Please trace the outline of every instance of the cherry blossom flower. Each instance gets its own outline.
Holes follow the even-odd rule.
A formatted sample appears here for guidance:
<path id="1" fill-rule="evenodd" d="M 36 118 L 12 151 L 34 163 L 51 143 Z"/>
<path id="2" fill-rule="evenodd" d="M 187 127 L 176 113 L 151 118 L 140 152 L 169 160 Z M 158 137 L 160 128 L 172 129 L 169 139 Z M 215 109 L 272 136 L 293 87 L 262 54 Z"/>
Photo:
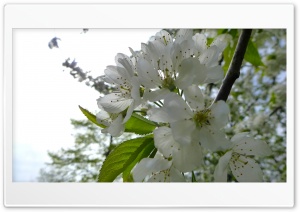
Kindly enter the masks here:
<path id="1" fill-rule="evenodd" d="M 204 105 L 203 94 L 198 86 L 192 85 L 184 93 L 187 103 L 178 95 L 174 93 L 169 95 L 165 100 L 163 108 L 151 109 L 148 114 L 149 114 L 151 120 L 158 122 L 170 123 L 170 126 L 172 130 L 172 134 L 175 141 L 182 145 L 188 145 L 193 143 L 191 142 L 201 143 L 202 146 L 213 151 L 221 150 L 227 148 L 229 144 L 225 136 L 225 133 L 219 129 L 225 126 L 228 121 L 229 111 L 228 105 L 223 101 L 219 101 L 215 103 L 209 108 L 205 108 Z"/>
<path id="2" fill-rule="evenodd" d="M 158 127 L 154 132 L 154 141 L 155 145 L 158 150 L 165 158 L 169 158 L 172 161 L 175 168 L 182 172 L 186 172 L 195 170 L 201 166 L 203 154 L 202 153 L 202 149 L 199 143 L 194 142 L 189 145 L 183 145 L 175 141 L 172 134 L 172 130 L 167 127 Z"/>
<path id="3" fill-rule="evenodd" d="M 120 118 L 115 119 L 119 121 L 122 120 L 123 125 L 131 116 L 134 109 L 141 104 L 140 90 L 140 86 L 139 82 L 134 74 L 134 67 L 131 61 L 127 56 L 122 54 L 118 54 L 116 59 L 118 66 L 107 66 L 105 73 L 104 81 L 109 83 L 115 86 L 117 90 L 98 99 L 98 105 L 100 109 L 104 109 L 108 114 L 116 114 L 112 116 L 117 118 L 121 114 Z M 101 122 L 101 119 L 104 113 L 99 113 L 102 114 L 98 116 L 98 122 Z M 108 115 L 104 115 L 105 118 Z M 115 123 L 114 121 L 110 123 Z M 116 126 L 120 126 L 119 124 Z M 120 127 L 117 129 L 121 129 Z"/>
<path id="4" fill-rule="evenodd" d="M 218 63 L 220 54 L 223 51 L 227 44 L 227 39 L 218 36 L 210 47 L 207 47 L 207 41 L 204 34 L 196 34 L 194 37 L 192 29 L 182 29 L 177 32 L 174 42 L 169 33 L 163 30 L 161 31 L 151 38 L 148 44 L 142 44 L 142 51 L 143 53 L 137 61 L 137 66 L 138 78 L 141 84 L 145 87 L 144 98 L 150 101 L 157 101 L 163 99 L 171 92 L 175 91 L 176 87 L 183 90 L 192 84 L 200 85 L 199 84 L 216 82 L 223 78 L 224 75 L 221 67 Z"/>
<path id="5" fill-rule="evenodd" d="M 231 142 L 232 140 L 232 148 L 223 155 L 219 160 L 219 162 L 215 169 L 214 176 L 216 182 L 227 182 L 227 171 L 229 166 L 233 175 L 237 181 L 242 182 L 263 182 L 263 173 L 259 165 L 251 156 L 267 156 L 272 154 L 272 153 L 269 147 L 264 141 L 256 140 L 248 135 L 247 133 L 239 133 L 232 137 Z"/>
<path id="6" fill-rule="evenodd" d="M 153 158 L 145 158 L 143 159 L 133 168 L 132 173 L 133 178 L 135 182 L 185 182 L 185 179 L 183 175 L 175 168 L 174 167 L 171 160 L 168 160 L 162 157 L 160 154 L 155 154 L 157 155 Z"/>
<path id="7" fill-rule="evenodd" d="M 110 133 L 112 136 L 117 137 L 124 133 L 125 126 L 123 122 L 124 119 L 122 114 L 110 114 L 103 110 L 102 110 L 96 114 L 97 122 L 106 126 L 106 128 L 102 129 L 101 132 L 104 133 Z"/>

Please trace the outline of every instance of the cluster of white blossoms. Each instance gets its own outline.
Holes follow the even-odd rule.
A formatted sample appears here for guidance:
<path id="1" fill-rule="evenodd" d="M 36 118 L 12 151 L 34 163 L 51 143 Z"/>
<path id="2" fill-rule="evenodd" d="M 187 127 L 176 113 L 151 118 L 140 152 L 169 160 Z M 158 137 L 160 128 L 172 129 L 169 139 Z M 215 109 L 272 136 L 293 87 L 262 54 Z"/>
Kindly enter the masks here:
<path id="1" fill-rule="evenodd" d="M 185 181 L 184 173 L 199 169 L 203 164 L 203 147 L 213 152 L 218 151 L 225 152 L 216 168 L 215 181 L 227 181 L 227 167 L 231 168 L 233 174 L 238 181 L 262 181 L 261 169 L 250 156 L 255 155 L 259 156 L 271 154 L 265 142 L 252 140 L 243 134 L 234 136 L 230 142 L 222 130 L 228 122 L 230 110 L 227 104 L 223 101 L 218 101 L 205 108 L 204 95 L 199 86 L 208 83 L 216 83 L 224 78 L 223 71 L 219 63 L 222 52 L 230 39 L 230 35 L 225 34 L 217 36 L 208 47 L 205 34 L 199 33 L 193 35 L 193 30 L 187 29 L 180 29 L 174 38 L 166 31 L 162 30 L 152 37 L 147 44 L 142 43 L 141 51 L 137 53 L 131 49 L 132 57 L 117 53 L 116 60 L 116 66 L 108 66 L 105 72 L 104 81 L 115 87 L 116 91 L 98 99 L 98 105 L 101 110 L 97 115 L 97 121 L 107 127 L 101 131 L 106 132 L 114 136 L 119 136 L 124 132 L 125 124 L 139 106 L 147 104 L 153 105 L 147 112 L 147 117 L 158 125 L 154 132 L 154 143 L 157 150 L 155 157 L 142 159 L 132 170 L 133 179 L 137 182 L 181 182 Z M 252 177 L 253 173 L 259 173 L 259 175 Z M 264 151 L 259 148 L 264 148 Z"/>

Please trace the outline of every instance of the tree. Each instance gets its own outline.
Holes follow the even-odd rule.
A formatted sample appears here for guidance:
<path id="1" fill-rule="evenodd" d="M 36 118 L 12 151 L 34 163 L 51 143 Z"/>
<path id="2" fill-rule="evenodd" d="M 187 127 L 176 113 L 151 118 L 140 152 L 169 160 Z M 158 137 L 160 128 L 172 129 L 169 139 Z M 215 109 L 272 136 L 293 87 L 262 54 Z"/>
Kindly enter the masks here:
<path id="1" fill-rule="evenodd" d="M 40 175 L 37 181 L 44 182 L 95 182 L 97 178 L 101 165 L 112 149 L 118 144 L 120 139 L 112 139 L 112 137 L 101 133 L 96 126 L 86 119 L 85 121 L 71 119 L 71 124 L 73 125 L 75 133 L 75 142 L 73 147 L 63 148 L 56 152 L 48 152 L 51 162 L 46 164 L 44 168 L 40 170 Z M 126 138 L 125 134 L 124 138 Z"/>
<path id="2" fill-rule="evenodd" d="M 93 125 L 88 121 L 71 120 L 71 123 L 76 131 L 75 138 L 75 143 L 74 147 L 65 149 L 62 148 L 59 152 L 48 152 L 51 162 L 47 164 L 47 166 L 40 171 L 40 176 L 38 180 L 42 182 L 84 182 L 95 181 L 97 178 L 98 170 L 102 163 L 104 159 L 104 155 L 107 154 L 108 149 L 109 145 L 109 141 L 108 137 L 97 132 L 97 127 Z"/>
<path id="3" fill-rule="evenodd" d="M 88 119 L 101 128 L 103 132 L 118 138 L 120 142 L 106 158 L 100 170 L 98 182 L 111 182 L 121 175 L 124 181 L 171 181 L 211 182 L 215 181 L 238 182 L 251 181 L 286 182 L 286 31 L 281 29 L 271 30 L 262 29 L 250 30 L 225 29 L 211 30 L 187 30 L 167 29 L 159 32 L 137 51 L 131 50 L 132 55 L 117 54 L 116 66 L 108 66 L 106 75 L 98 79 L 104 80 L 101 86 L 109 86 L 105 95 L 98 99 L 99 113 L 94 115 L 84 108 L 80 108 Z M 126 140 L 122 138 L 123 132 L 140 135 L 138 138 Z M 64 66 L 72 67 L 67 59 Z M 88 77 L 81 77 L 83 82 Z"/>

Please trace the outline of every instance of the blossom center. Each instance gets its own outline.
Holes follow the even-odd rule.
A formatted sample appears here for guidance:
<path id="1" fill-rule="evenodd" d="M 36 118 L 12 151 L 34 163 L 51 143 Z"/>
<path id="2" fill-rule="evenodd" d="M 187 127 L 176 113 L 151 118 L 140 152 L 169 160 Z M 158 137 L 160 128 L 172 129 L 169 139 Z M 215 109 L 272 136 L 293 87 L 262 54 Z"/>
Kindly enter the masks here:
<path id="1" fill-rule="evenodd" d="M 234 164 L 236 161 L 237 161 L 245 165 L 249 164 L 248 163 L 248 161 L 240 157 L 242 156 L 238 153 L 234 152 L 233 151 L 232 158 Z"/>
<path id="2" fill-rule="evenodd" d="M 193 118 L 194 121 L 198 127 L 202 127 L 204 125 L 210 125 L 209 119 L 211 118 L 211 111 L 208 109 L 204 109 L 206 110 L 203 110 L 196 112 Z"/>
<path id="3" fill-rule="evenodd" d="M 164 88 L 166 88 L 170 90 L 171 92 L 174 91 L 176 87 L 174 83 L 174 79 L 172 77 L 168 76 L 167 77 L 163 79 L 162 86 Z"/>
<path id="4" fill-rule="evenodd" d="M 160 73 L 162 81 L 162 87 L 165 88 L 169 89 L 172 93 L 176 88 L 175 83 L 173 77 L 170 75 L 172 75 L 168 69 L 167 67 L 165 70 Z"/>

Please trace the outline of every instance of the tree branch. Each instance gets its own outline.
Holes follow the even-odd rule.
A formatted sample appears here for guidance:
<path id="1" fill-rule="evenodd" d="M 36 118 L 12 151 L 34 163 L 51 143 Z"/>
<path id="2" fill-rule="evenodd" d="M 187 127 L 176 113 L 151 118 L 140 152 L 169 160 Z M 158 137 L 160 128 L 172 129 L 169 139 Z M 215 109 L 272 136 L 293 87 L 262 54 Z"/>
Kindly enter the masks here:
<path id="1" fill-rule="evenodd" d="M 235 81 L 240 75 L 240 71 L 242 63 L 246 50 L 251 35 L 252 29 L 243 29 L 238 41 L 236 49 L 231 62 L 227 73 L 225 79 L 224 79 L 220 89 L 216 98 L 214 101 L 215 102 L 222 100 L 226 101 L 228 97 L 232 87 Z"/>

